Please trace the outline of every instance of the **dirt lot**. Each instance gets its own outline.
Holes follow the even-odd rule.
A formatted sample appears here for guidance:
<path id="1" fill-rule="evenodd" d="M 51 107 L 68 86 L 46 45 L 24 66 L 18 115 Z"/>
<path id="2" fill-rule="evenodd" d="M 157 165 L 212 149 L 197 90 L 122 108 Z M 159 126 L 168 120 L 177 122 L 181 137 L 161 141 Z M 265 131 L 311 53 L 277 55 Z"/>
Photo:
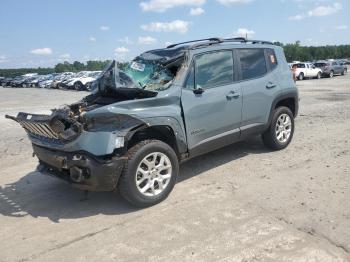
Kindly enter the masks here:
<path id="1" fill-rule="evenodd" d="M 91 193 L 85 201 L 81 192 L 54 178 L 46 177 L 34 172 L 37 161 L 32 157 L 30 144 L 23 130 L 12 121 L 3 118 L 6 113 L 14 114 L 19 111 L 42 112 L 60 104 L 72 102 L 85 95 L 84 93 L 33 89 L 10 89 L 0 88 L 0 163 L 1 167 L 0 178 L 0 261 L 210 261 L 350 261 L 350 75 L 333 79 L 307 80 L 298 83 L 300 94 L 300 114 L 296 121 L 296 132 L 292 143 L 285 151 L 271 152 L 266 149 L 259 138 L 236 144 L 186 162 L 181 168 L 181 174 L 175 189 L 166 201 L 156 206 L 142 210 L 131 208 L 115 193 Z"/>

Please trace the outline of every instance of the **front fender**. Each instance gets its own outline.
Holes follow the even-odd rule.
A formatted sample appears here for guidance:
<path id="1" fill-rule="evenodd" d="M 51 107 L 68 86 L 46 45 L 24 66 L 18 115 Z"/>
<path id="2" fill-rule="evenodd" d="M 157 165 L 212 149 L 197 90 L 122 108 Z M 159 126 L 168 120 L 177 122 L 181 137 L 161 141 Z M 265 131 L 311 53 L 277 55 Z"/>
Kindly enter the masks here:
<path id="1" fill-rule="evenodd" d="M 179 123 L 179 122 L 176 118 L 163 116 L 161 117 L 154 117 L 141 119 L 148 125 L 146 126 L 169 126 L 172 130 L 175 136 L 176 142 L 179 152 L 180 153 L 185 153 L 188 151 L 186 137 L 182 123 Z"/>

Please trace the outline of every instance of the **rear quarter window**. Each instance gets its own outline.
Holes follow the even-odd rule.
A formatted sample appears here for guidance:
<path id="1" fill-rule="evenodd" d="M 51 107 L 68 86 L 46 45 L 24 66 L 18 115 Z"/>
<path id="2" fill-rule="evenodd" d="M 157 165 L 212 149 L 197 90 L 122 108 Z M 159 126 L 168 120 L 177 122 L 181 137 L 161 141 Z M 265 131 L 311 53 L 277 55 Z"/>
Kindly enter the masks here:
<path id="1" fill-rule="evenodd" d="M 238 55 L 240 61 L 242 77 L 242 80 L 246 80 L 260 77 L 266 74 L 267 72 L 267 67 L 266 65 L 264 49 L 260 49 L 256 48 L 258 49 L 237 49 Z"/>
<path id="2" fill-rule="evenodd" d="M 274 50 L 272 49 L 266 49 L 267 58 L 267 62 L 271 70 L 271 71 L 275 69 L 276 68 L 277 68 L 278 63 L 276 55 Z"/>

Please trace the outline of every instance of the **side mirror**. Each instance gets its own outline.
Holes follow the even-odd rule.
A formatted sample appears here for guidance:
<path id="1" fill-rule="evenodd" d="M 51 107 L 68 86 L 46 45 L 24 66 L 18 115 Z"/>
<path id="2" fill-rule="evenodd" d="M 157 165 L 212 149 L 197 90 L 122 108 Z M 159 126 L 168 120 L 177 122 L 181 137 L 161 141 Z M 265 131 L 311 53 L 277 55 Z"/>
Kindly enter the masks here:
<path id="1" fill-rule="evenodd" d="M 194 94 L 201 94 L 205 91 L 204 90 L 200 85 L 197 85 L 195 89 L 193 91 Z"/>

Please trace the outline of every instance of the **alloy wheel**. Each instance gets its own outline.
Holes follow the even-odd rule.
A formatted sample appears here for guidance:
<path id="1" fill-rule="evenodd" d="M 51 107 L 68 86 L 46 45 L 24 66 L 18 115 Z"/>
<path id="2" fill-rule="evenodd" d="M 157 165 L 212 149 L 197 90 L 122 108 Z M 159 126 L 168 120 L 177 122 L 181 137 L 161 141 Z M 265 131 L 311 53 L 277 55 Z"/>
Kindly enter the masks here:
<path id="1" fill-rule="evenodd" d="M 288 140 L 291 134 L 292 128 L 292 122 L 290 117 L 286 114 L 281 114 L 278 118 L 276 124 L 275 130 L 275 134 L 277 139 L 280 143 L 286 143 Z"/>
<path id="2" fill-rule="evenodd" d="M 155 196 L 163 192 L 168 185 L 171 179 L 172 173 L 172 167 L 171 162 L 167 155 L 163 153 L 159 152 L 154 152 L 144 157 L 138 166 L 135 177 L 135 181 L 138 191 L 142 194 L 149 197 L 151 196 Z"/>

